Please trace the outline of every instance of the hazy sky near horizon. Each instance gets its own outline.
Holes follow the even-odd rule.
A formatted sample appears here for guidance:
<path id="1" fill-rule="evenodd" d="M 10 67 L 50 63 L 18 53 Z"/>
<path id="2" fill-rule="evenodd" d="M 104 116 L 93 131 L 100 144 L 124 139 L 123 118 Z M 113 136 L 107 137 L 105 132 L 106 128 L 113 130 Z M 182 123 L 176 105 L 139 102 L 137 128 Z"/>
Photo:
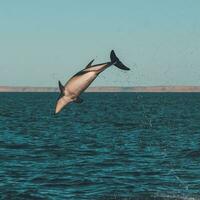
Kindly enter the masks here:
<path id="1" fill-rule="evenodd" d="M 131 71 L 125 72 L 120 70 L 115 67 L 111 67 L 100 75 L 97 80 L 93 83 L 93 86 L 128 86 L 143 85 L 147 86 L 156 85 L 200 85 L 200 0 L 194 0 L 88 0 L 36 0 L 32 1 L 22 0 L 14 0 L 0 1 L 0 85 L 19 86 L 57 86 L 57 79 L 64 83 L 72 75 L 83 68 L 90 60 L 94 58 L 96 63 L 109 61 L 109 54 L 111 49 L 115 50 L 117 55 L 125 64 L 131 68 Z"/>

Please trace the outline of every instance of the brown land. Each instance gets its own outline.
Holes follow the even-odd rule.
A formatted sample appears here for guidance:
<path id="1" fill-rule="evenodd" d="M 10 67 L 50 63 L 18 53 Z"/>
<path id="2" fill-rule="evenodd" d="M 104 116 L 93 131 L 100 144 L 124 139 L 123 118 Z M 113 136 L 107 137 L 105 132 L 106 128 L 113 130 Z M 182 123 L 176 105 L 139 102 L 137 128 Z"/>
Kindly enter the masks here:
<path id="1" fill-rule="evenodd" d="M 137 86 L 133 87 L 90 87 L 85 91 L 88 92 L 200 92 L 200 86 Z M 0 92 L 58 92 L 58 88 L 50 87 L 16 87 L 4 86 L 0 86 Z"/>

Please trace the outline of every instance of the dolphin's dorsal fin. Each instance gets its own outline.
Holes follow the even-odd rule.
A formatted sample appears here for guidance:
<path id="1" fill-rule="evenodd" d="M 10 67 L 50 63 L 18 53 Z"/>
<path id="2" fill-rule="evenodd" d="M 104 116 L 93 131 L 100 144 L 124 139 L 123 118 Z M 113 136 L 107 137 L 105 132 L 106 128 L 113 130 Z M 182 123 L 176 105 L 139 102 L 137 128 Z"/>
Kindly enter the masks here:
<path id="1" fill-rule="evenodd" d="M 93 60 L 89 62 L 87 66 L 84 68 L 86 69 L 91 67 L 94 60 L 93 58 Z"/>
<path id="2" fill-rule="evenodd" d="M 59 81 L 58 81 L 60 92 L 62 96 L 64 95 L 64 91 L 65 89 L 61 82 Z"/>

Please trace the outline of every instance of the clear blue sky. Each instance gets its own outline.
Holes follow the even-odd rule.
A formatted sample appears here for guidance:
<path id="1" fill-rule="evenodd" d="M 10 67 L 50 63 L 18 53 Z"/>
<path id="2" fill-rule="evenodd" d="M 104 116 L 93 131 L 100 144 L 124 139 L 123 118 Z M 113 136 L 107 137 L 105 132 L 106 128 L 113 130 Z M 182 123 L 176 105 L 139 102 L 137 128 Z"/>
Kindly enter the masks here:
<path id="1" fill-rule="evenodd" d="M 91 59 L 95 58 L 95 63 L 109 61 L 109 53 L 111 49 L 114 49 L 123 62 L 133 70 L 125 72 L 113 67 L 102 73 L 92 85 L 130 86 L 141 85 L 200 85 L 200 0 L 36 0 L 32 1 L 22 0 L 0 0 L 0 85 L 21 86 L 57 86 L 57 80 L 61 80 L 64 84 L 68 78 L 86 65 Z"/>

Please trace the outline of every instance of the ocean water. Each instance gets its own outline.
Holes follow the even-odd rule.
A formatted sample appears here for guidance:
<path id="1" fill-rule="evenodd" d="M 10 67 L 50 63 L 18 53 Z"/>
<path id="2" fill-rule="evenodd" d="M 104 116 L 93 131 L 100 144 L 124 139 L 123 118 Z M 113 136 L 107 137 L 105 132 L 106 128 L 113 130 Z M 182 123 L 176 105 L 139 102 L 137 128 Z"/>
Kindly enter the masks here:
<path id="1" fill-rule="evenodd" d="M 85 101 L 81 104 L 71 104 L 58 115 L 53 115 L 55 103 L 58 94 L 54 93 L 0 93 L 0 199 L 11 200 L 35 199 L 62 200 L 66 199 L 75 200 L 104 200 L 159 199 L 200 199 L 200 94 L 194 93 L 164 93 L 160 94 L 144 93 L 87 93 L 82 96 Z"/>

